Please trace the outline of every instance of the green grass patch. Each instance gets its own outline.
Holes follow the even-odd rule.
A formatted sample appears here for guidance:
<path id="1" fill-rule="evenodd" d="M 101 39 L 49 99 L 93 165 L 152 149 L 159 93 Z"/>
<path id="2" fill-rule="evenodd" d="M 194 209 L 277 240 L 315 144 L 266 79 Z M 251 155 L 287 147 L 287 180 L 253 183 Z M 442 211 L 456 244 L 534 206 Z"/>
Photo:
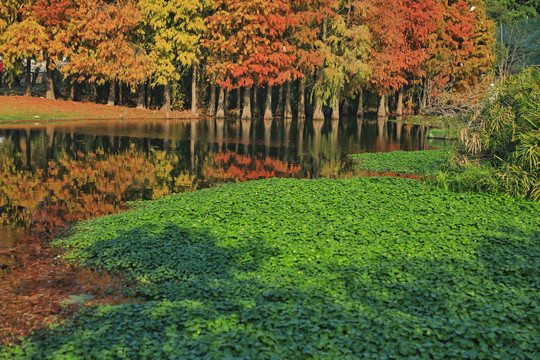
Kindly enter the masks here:
<path id="1" fill-rule="evenodd" d="M 460 131 L 456 129 L 430 129 L 426 134 L 426 138 L 431 139 L 444 139 L 446 140 L 459 139 L 460 135 Z"/>
<path id="2" fill-rule="evenodd" d="M 362 170 L 385 172 L 390 172 L 410 174 L 425 175 L 432 174 L 440 170 L 449 161 L 450 157 L 449 151 L 444 148 L 439 150 L 429 150 L 406 152 L 408 151 L 395 151 L 387 153 L 368 153 L 349 155 L 353 160 L 357 162 L 356 167 Z"/>
<path id="3" fill-rule="evenodd" d="M 461 118 L 446 117 L 440 116 L 413 115 L 404 117 L 400 120 L 392 120 L 394 121 L 398 121 L 405 124 L 421 125 L 433 127 L 442 128 L 461 129 L 467 125 L 467 120 L 465 117 Z"/>
<path id="4" fill-rule="evenodd" d="M 73 235 L 57 243 L 67 248 L 69 260 L 119 273 L 138 284 L 134 294 L 149 301 L 93 309 L 69 326 L 47 332 L 4 354 L 37 359 L 177 358 L 186 359 L 234 359 L 481 358 L 536 358 L 540 347 L 540 265 L 540 206 L 528 201 L 477 194 L 457 194 L 412 180 L 389 178 L 360 178 L 337 180 L 322 179 L 314 180 L 276 179 L 234 184 L 142 203 L 132 211 L 81 223 Z"/>

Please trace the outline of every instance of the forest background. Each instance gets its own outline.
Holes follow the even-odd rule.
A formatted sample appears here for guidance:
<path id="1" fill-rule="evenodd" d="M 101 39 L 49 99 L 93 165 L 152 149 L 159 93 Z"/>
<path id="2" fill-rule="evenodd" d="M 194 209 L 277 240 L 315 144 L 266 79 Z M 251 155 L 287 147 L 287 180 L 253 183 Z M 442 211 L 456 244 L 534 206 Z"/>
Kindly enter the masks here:
<path id="1" fill-rule="evenodd" d="M 365 109 L 376 111 L 379 116 L 413 114 L 439 114 L 442 108 L 460 110 L 460 104 L 478 100 L 492 82 L 522 68 L 540 64 L 540 30 L 538 12 L 540 1 L 476 0 L 241 0 L 138 0 L 114 1 L 92 0 L 0 0 L 0 51 L 4 65 L 0 86 L 24 85 L 29 97 L 35 84 L 44 80 L 47 99 L 62 98 L 167 110 L 191 107 L 192 113 L 199 113 L 203 101 L 208 115 L 224 116 L 227 112 L 249 118 L 255 115 L 291 117 L 293 113 L 322 120 L 326 115 L 338 118 L 341 111 L 362 116 Z"/>

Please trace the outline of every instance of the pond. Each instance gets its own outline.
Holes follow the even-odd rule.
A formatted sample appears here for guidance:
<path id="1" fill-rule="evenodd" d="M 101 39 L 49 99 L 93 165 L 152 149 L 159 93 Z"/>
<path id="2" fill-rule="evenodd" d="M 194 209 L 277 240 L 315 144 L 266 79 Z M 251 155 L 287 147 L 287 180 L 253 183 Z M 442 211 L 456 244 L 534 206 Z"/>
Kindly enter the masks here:
<path id="1" fill-rule="evenodd" d="M 18 282 L 6 282 L 8 278 L 26 276 L 48 252 L 41 241 L 54 238 L 76 221 L 116 213 L 127 208 L 127 202 L 157 198 L 170 194 L 196 190 L 223 182 L 252 180 L 273 177 L 315 178 L 320 177 L 336 178 L 380 174 L 355 171 L 347 155 L 355 153 L 403 150 L 410 151 L 435 148 L 425 137 L 428 128 L 379 119 L 321 121 L 277 119 L 268 121 L 231 119 L 155 120 L 90 121 L 45 125 L 0 127 L 0 265 L 2 269 L 0 302 L 9 303 L 9 293 L 38 291 L 28 282 L 23 286 Z M 13 321 L 0 317 L 0 327 L 6 322 Z"/>

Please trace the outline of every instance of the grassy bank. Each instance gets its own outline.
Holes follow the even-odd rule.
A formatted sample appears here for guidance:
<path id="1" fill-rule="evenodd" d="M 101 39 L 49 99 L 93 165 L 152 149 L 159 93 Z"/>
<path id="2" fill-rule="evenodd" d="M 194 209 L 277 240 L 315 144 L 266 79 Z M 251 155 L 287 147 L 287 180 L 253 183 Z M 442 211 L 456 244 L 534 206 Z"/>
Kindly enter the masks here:
<path id="1" fill-rule="evenodd" d="M 349 157 L 355 161 L 357 169 L 383 172 L 393 172 L 403 174 L 407 174 L 424 175 L 433 174 L 439 171 L 450 161 L 451 156 L 448 149 L 435 150 L 413 151 L 409 152 L 405 151 L 395 151 L 387 153 L 367 153 L 350 155 Z"/>
<path id="2" fill-rule="evenodd" d="M 38 123 L 56 121 L 91 119 L 154 118 L 165 118 L 168 114 L 162 111 L 146 110 L 115 106 L 110 106 L 91 103 L 87 103 L 58 100 L 51 100 L 35 97 L 13 96 L 0 96 L 0 124 Z M 190 117 L 189 112 L 170 112 L 168 116 L 174 118 Z"/>
<path id="3" fill-rule="evenodd" d="M 390 120 L 400 122 L 405 124 L 420 125 L 438 128 L 445 129 L 454 129 L 459 130 L 467 125 L 467 120 L 465 116 L 462 118 L 456 118 L 437 116 L 413 115 L 403 117 L 398 120 Z"/>
<path id="4" fill-rule="evenodd" d="M 500 169 L 494 164 L 481 158 L 471 156 L 458 149 L 448 147 L 444 149 L 406 152 L 402 151 L 397 151 L 386 153 L 370 153 L 349 155 L 356 163 L 356 169 L 380 172 L 389 172 L 399 174 L 407 174 L 423 176 L 426 181 L 441 188 L 457 192 L 466 192 L 503 195 L 526 198 L 530 196 L 527 190 L 521 191 L 521 187 L 538 189 L 538 185 L 528 179 L 529 174 L 525 172 L 514 174 Z M 539 202 L 538 194 L 533 200 Z"/>
<path id="5" fill-rule="evenodd" d="M 50 331 L 6 352 L 2 356 L 41 359 L 90 358 L 281 359 L 433 358 L 535 358 L 540 347 L 539 320 L 540 206 L 528 201 L 478 194 L 456 194 L 412 180 L 385 178 L 359 178 L 342 180 L 312 180 L 274 179 L 229 185 L 142 203 L 130 212 L 80 223 L 76 233 L 58 244 L 69 249 L 69 258 L 78 263 L 120 273 L 137 284 L 133 294 L 146 302 L 96 308 L 65 328 Z"/>

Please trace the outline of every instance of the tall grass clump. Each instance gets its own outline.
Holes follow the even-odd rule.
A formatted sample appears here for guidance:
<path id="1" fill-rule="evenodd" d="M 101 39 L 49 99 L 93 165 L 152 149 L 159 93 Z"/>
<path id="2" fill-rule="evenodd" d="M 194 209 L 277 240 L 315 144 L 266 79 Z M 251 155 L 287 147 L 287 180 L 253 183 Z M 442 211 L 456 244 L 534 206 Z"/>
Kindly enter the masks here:
<path id="1" fill-rule="evenodd" d="M 469 157 L 482 158 L 482 165 L 477 164 L 467 165 L 459 171 L 454 167 L 453 172 L 462 176 L 468 176 L 472 173 L 477 179 L 487 184 L 488 190 L 495 192 L 504 192 L 510 195 L 525 198 L 531 198 L 538 202 L 540 201 L 540 71 L 535 69 L 528 69 L 523 72 L 510 77 L 503 83 L 497 86 L 486 100 L 483 108 L 471 117 L 470 126 L 464 134 L 464 140 Z M 440 175 L 439 183 L 444 183 L 448 187 L 454 187 L 458 183 L 462 186 L 467 186 L 467 179 L 461 179 L 454 177 L 448 182 Z M 477 182 L 471 182 L 476 187 Z"/>

